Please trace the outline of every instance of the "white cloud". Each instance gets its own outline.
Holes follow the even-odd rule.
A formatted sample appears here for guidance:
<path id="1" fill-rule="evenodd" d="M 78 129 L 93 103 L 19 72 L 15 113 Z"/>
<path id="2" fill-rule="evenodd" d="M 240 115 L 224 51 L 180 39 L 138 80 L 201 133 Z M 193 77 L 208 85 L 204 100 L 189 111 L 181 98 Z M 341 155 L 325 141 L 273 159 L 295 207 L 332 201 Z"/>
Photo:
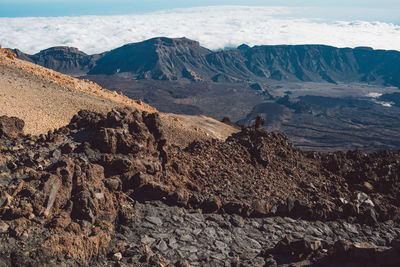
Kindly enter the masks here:
<path id="1" fill-rule="evenodd" d="M 382 96 L 382 93 L 371 92 L 367 94 L 367 97 L 374 98 L 378 98 Z"/>
<path id="2" fill-rule="evenodd" d="M 199 8 L 177 9 L 138 15 L 108 16 L 53 17 L 49 18 L 0 18 L 0 44 L 4 47 L 18 48 L 26 53 L 35 53 L 41 50 L 52 46 L 63 45 L 77 47 L 88 54 L 107 51 L 127 43 L 142 41 L 156 36 L 177 37 L 185 37 L 200 41 L 201 45 L 211 49 L 217 49 L 237 46 L 243 43 L 250 45 L 277 44 L 323 44 L 341 47 L 369 46 L 378 49 L 391 49 L 400 50 L 400 26 L 388 23 L 357 21 L 348 21 L 326 22 L 322 20 L 307 18 L 294 18 L 295 8 L 224 6 L 226 7 L 205 7 Z"/>

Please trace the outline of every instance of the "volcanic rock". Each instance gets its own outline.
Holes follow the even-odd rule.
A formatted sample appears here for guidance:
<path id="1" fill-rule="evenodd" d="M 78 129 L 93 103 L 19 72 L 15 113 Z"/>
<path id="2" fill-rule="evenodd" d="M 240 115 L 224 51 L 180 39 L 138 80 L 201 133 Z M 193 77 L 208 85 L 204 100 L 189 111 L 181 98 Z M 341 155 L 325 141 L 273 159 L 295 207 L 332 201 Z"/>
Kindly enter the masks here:
<path id="1" fill-rule="evenodd" d="M 374 245 L 388 245 L 400 232 L 395 221 L 385 221 L 396 218 L 400 208 L 393 199 L 398 196 L 397 177 L 400 154 L 389 152 L 368 155 L 356 152 L 330 154 L 306 153 L 294 147 L 283 134 L 271 133 L 253 126 L 233 135 L 223 142 L 215 139 L 194 141 L 184 149 L 165 140 L 158 115 L 122 108 L 110 112 L 106 115 L 85 111 L 79 112 L 67 126 L 39 138 L 21 135 L 14 139 L 6 135 L 0 138 L 1 154 L 1 171 L 9 174 L 1 185 L 0 212 L 3 239 L 11 241 L 1 243 L 8 248 L 0 249 L 0 260 L 7 259 L 6 265 L 43 265 L 58 259 L 62 262 L 87 264 L 110 260 L 122 262 L 132 261 L 163 266 L 186 257 L 192 262 L 212 262 L 216 265 L 227 259 L 234 261 L 227 251 L 232 245 L 232 253 L 252 265 L 275 261 L 279 264 L 288 255 L 294 260 L 316 262 L 329 256 L 325 250 L 327 245 L 319 239 L 325 238 L 330 246 L 341 237 L 354 243 L 374 239 Z M 376 262 L 385 250 L 352 244 L 349 249 L 343 248 L 344 258 L 350 260 L 347 254 L 362 258 L 366 251 L 372 251 Z M 266 244 L 265 233 L 275 240 L 287 232 L 297 238 L 289 237 L 267 253 L 261 253 Z M 210 246 L 216 246 L 218 251 L 207 252 L 197 242 L 209 244 L 210 237 L 216 238 Z M 368 193 L 357 191 L 366 180 L 374 186 L 374 191 Z M 148 246 L 118 245 L 115 240 L 143 243 Z M 22 254 L 20 243 L 11 243 L 16 239 L 25 241 Z M 338 169 L 330 170 L 333 160 Z M 360 226 L 353 222 L 372 224 Z M 272 220 L 266 216 L 280 216 Z M 306 218 L 314 223 L 300 221 Z M 176 254 L 167 254 L 171 248 Z M 375 175 L 366 176 L 367 171 Z"/>
<path id="2" fill-rule="evenodd" d="M 24 121 L 18 118 L 14 117 L 1 116 L 0 119 L 0 138 L 4 136 L 7 137 L 12 138 L 16 138 L 23 133 L 24 123 Z"/>

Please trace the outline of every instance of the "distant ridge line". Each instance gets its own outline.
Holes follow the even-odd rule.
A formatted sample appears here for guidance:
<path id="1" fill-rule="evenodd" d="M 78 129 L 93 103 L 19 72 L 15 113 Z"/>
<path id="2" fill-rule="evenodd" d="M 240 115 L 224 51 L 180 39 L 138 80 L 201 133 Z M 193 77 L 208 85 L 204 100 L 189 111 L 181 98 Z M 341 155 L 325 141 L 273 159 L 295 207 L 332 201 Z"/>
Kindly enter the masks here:
<path id="1" fill-rule="evenodd" d="M 207 82 L 233 82 L 242 81 L 263 82 L 270 80 L 337 83 L 342 82 L 364 82 L 378 85 L 400 87 L 400 52 L 393 50 L 375 50 L 369 47 L 341 48 L 325 45 L 312 44 L 302 45 L 262 45 L 250 47 L 244 44 L 234 49 L 229 49 L 215 52 L 201 46 L 197 41 L 186 38 L 175 38 L 159 37 L 140 42 L 127 44 L 118 48 L 98 54 L 88 55 L 75 48 L 61 46 L 45 49 L 34 55 L 26 54 L 14 48 L 17 57 L 63 73 L 75 76 L 96 75 L 100 74 L 113 75 L 121 73 L 127 73 L 135 79 L 206 81 Z"/>

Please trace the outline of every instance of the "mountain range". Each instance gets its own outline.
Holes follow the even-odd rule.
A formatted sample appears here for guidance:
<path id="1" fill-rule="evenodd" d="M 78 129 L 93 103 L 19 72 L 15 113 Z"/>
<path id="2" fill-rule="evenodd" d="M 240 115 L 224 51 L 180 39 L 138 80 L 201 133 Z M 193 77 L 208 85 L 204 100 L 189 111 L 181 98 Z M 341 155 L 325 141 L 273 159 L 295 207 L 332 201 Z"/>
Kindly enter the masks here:
<path id="1" fill-rule="evenodd" d="M 161 37 L 126 45 L 100 54 L 88 55 L 76 48 L 66 47 L 55 47 L 43 50 L 34 55 L 28 55 L 14 48 L 17 57 L 63 73 L 92 81 L 110 90 L 120 92 L 133 99 L 140 99 L 163 112 L 197 115 L 205 115 L 220 120 L 228 116 L 231 121 L 244 125 L 251 125 L 258 114 L 264 117 L 266 130 L 285 132 L 296 146 L 306 149 L 325 151 L 345 150 L 358 148 L 366 151 L 374 151 L 386 148 L 394 150 L 400 146 L 400 124 L 397 119 L 400 114 L 400 51 L 375 50 L 367 47 L 347 48 L 339 48 L 323 45 L 264 45 L 250 47 L 244 44 L 234 49 L 227 49 L 220 51 L 213 51 L 201 46 L 199 42 L 185 38 L 171 38 Z"/>
<path id="2" fill-rule="evenodd" d="M 17 58 L 13 52 L 0 48 L 0 266 L 140 266 L 400 266 L 400 259 L 400 152 L 384 151 L 368 154 L 357 151 L 326 153 L 307 151 L 294 147 L 284 134 L 265 131 L 260 116 L 250 127 L 239 127 L 225 118 L 222 123 L 206 116 L 166 114 L 142 102 L 105 89 L 89 80 L 74 78 Z M 361 99 L 322 97 L 312 95 L 292 97 L 300 91 L 287 82 L 281 90 L 292 89 L 282 97 L 267 94 L 258 82 L 242 88 L 246 83 L 217 83 L 195 82 L 184 84 L 177 81 L 142 80 L 141 86 L 156 97 L 170 91 L 177 101 L 198 101 L 201 106 L 208 102 L 207 97 L 214 96 L 215 106 L 242 108 L 258 114 L 267 113 L 266 122 L 282 113 L 286 119 L 286 126 L 297 121 L 297 129 L 317 143 L 318 137 L 310 133 L 311 127 L 325 127 L 325 140 L 335 145 L 336 140 L 343 147 L 345 137 L 353 142 L 358 139 L 378 143 L 387 140 L 398 146 L 398 109 Z M 84 77 L 101 77 L 113 87 L 136 82 L 122 76 L 101 74 Z M 334 126 L 336 137 L 331 133 L 327 123 L 322 123 L 327 117 L 342 123 Z M 321 83 L 319 89 L 329 90 L 328 83 Z M 63 66 L 72 66 L 73 58 Z M 354 89 L 347 84 L 346 93 Z M 336 84 L 333 91 L 343 88 Z M 253 107 L 252 101 L 262 101 Z M 270 87 L 273 94 L 278 88 Z"/>
<path id="3" fill-rule="evenodd" d="M 371 150 L 400 148 L 399 88 L 358 82 L 302 81 L 292 77 L 267 82 L 243 81 L 231 82 L 189 81 L 186 77 L 168 81 L 166 76 L 151 75 L 135 78 L 131 71 L 139 72 L 152 66 L 145 63 L 149 56 L 138 55 L 131 62 L 115 56 L 89 57 L 75 49 L 63 48 L 51 49 L 37 59 L 50 64 L 50 58 L 61 51 L 64 55 L 51 63 L 53 67 L 85 74 L 85 79 L 71 77 L 17 58 L 12 51 L 0 48 L 0 266 L 232 266 L 400 266 L 400 152 L 382 151 L 368 154 L 358 150 L 327 152 L 333 149 L 353 147 Z M 140 100 L 134 100 L 135 95 L 140 95 L 166 109 L 181 107 L 185 113 L 193 107 L 193 112 L 223 114 L 240 118 L 241 124 L 252 124 L 248 127 L 238 125 L 225 118 L 221 122 L 208 117 L 163 113 Z M 193 44 L 178 46 L 171 42 L 173 52 L 164 52 L 165 58 L 153 68 L 174 73 L 190 59 L 167 61 Z M 114 66 L 101 63 L 101 59 L 119 61 L 125 68 L 114 74 L 106 74 Z M 264 130 L 264 122 L 266 127 L 287 131 L 297 147 L 283 134 Z M 115 91 L 108 91 L 92 81 L 97 79 Z M 304 151 L 298 147 L 315 147 L 324 152 Z M 119 88 L 131 94 L 131 98 L 115 92 Z M 205 76 L 207 69 L 197 65 Z"/>
<path id="4" fill-rule="evenodd" d="M 338 82 L 366 82 L 383 85 L 400 86 L 400 52 L 396 51 L 376 50 L 367 47 L 347 48 L 339 48 L 323 45 L 266 45 L 250 47 L 244 44 L 234 49 L 219 51 L 212 51 L 201 46 L 199 42 L 184 38 L 178 38 L 172 39 L 163 37 L 130 44 L 100 54 L 88 55 L 75 48 L 67 47 L 55 47 L 43 50 L 33 55 L 26 54 L 18 50 L 14 50 L 19 58 L 71 75 L 90 75 L 126 73 L 137 79 L 170 80 L 179 80 L 223 82 L 251 81 L 262 82 L 269 80 L 337 83 Z"/>

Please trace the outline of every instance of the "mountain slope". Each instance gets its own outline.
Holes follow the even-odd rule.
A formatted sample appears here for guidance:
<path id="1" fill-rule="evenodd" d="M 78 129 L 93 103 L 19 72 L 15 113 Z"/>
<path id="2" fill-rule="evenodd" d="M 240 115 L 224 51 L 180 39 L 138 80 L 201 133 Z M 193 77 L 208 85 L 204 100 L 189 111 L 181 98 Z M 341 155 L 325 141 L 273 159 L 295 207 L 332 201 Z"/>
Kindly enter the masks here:
<path id="1" fill-rule="evenodd" d="M 77 48 L 61 46 L 57 46 L 59 47 L 54 47 L 43 50 L 36 54 L 32 55 L 28 55 L 17 49 L 12 50 L 16 54 L 18 58 L 29 61 L 36 64 L 49 68 L 62 73 L 74 76 L 79 76 L 84 74 L 94 67 L 96 61 L 101 57 L 101 54 L 92 56 L 88 55 L 83 52 L 78 50 Z"/>
<path id="2" fill-rule="evenodd" d="M 214 52 L 201 47 L 197 42 L 186 39 L 156 38 L 142 42 L 127 45 L 99 55 L 92 68 L 85 66 L 91 75 L 82 76 L 108 89 L 120 92 L 134 99 L 140 99 L 164 112 L 198 115 L 202 114 L 219 120 L 228 116 L 232 121 L 250 125 L 257 115 L 265 116 L 267 130 L 285 132 L 296 145 L 306 149 L 325 151 L 360 149 L 367 151 L 386 149 L 394 150 L 398 148 L 400 128 L 397 118 L 400 112 L 395 95 L 400 85 L 400 52 L 396 51 L 374 50 L 368 47 L 350 48 L 338 48 L 321 45 L 240 46 L 236 49 Z M 281 101 L 286 94 L 288 101 Z"/>
<path id="3" fill-rule="evenodd" d="M 200 46 L 198 42 L 190 40 L 186 38 L 177 39 L 161 38 L 155 38 L 139 43 L 135 43 L 126 45 L 108 52 L 100 59 L 96 62 L 96 66 L 88 74 L 107 74 L 109 75 L 121 72 L 128 72 L 140 79 L 173 80 L 184 78 L 194 80 L 198 79 L 197 75 L 201 73 L 204 76 L 203 70 L 207 70 L 207 63 L 204 56 L 212 52 Z"/>
<path id="4" fill-rule="evenodd" d="M 344 82 L 370 82 L 382 85 L 387 85 L 400 86 L 400 80 L 397 78 L 400 73 L 400 52 L 394 51 L 375 50 L 368 48 L 338 48 L 322 45 L 281 45 L 279 46 L 256 46 L 252 48 L 244 49 L 236 49 L 214 53 L 207 55 L 207 60 L 210 65 L 215 67 L 219 73 L 244 80 L 252 80 L 264 82 L 269 79 L 287 81 L 320 82 L 327 82 L 331 83 Z"/>
<path id="5" fill-rule="evenodd" d="M 85 93 L 84 85 L 89 90 L 96 90 L 95 85 L 72 79 L 68 79 L 66 76 L 20 60 L 8 58 L 0 50 L 0 91 L 2 95 L 2 100 L 0 104 L 1 115 L 16 116 L 26 121 L 25 132 L 33 134 L 45 133 L 49 130 L 60 127 L 68 123 L 69 121 L 76 112 L 82 109 L 96 110 L 103 113 L 117 106 L 118 103 L 101 97 Z M 80 91 L 71 88 L 81 86 L 82 90 Z"/>
<path id="6" fill-rule="evenodd" d="M 137 79 L 209 81 L 219 82 L 254 81 L 263 82 L 270 80 L 320 82 L 367 82 L 382 85 L 400 86 L 400 52 L 396 51 L 375 50 L 365 47 L 353 48 L 339 48 L 322 45 L 274 45 L 249 47 L 243 44 L 236 49 L 214 52 L 200 46 L 198 42 L 184 38 L 170 38 L 160 37 L 137 43 L 128 44 L 108 52 L 89 56 L 74 48 L 60 47 L 51 48 L 34 55 L 27 55 L 17 50 L 17 56 L 58 71 L 69 74 L 83 74 L 87 73 L 91 75 L 105 74 L 110 75 L 121 73 L 126 73 Z"/>
<path id="7" fill-rule="evenodd" d="M 0 92 L 2 99 L 0 103 L 1 115 L 16 116 L 26 121 L 25 133 L 34 134 L 41 134 L 68 124 L 72 117 L 80 110 L 85 109 L 105 114 L 115 107 L 128 106 L 139 110 L 153 113 L 158 110 L 138 100 L 133 100 L 121 94 L 109 91 L 90 81 L 73 78 L 22 60 L 16 59 L 14 54 L 7 50 L 0 48 Z M 213 138 L 224 139 L 232 133 L 238 130 L 234 128 L 210 118 L 199 116 L 180 116 L 172 114 L 161 114 L 164 127 L 171 129 L 171 133 L 183 133 L 184 138 L 175 138 L 173 134 L 166 135 L 176 144 L 183 145 L 195 139 Z"/>

